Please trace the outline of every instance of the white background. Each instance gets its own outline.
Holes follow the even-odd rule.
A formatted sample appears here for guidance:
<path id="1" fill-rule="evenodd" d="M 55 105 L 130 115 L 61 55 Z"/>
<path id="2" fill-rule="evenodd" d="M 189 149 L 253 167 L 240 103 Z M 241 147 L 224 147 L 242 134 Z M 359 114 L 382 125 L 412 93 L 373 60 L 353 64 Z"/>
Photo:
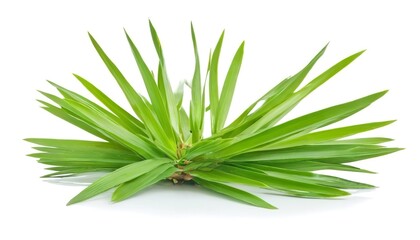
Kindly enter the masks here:
<path id="1" fill-rule="evenodd" d="M 265 1 L 145 1 L 2 1 L 0 3 L 1 154 L 0 239 L 249 239 L 419 239 L 419 154 L 418 147 L 419 102 L 420 10 L 415 1 Z M 226 28 L 225 43 L 222 51 L 220 72 L 224 74 L 231 58 L 242 40 L 246 40 L 245 57 L 233 104 L 231 119 L 259 96 L 282 79 L 298 71 L 321 48 L 330 41 L 330 47 L 310 77 L 346 56 L 363 49 L 369 49 L 359 59 L 303 102 L 290 116 L 294 116 L 353 99 L 384 89 L 391 89 L 387 95 L 368 109 L 346 120 L 341 124 L 392 119 L 399 119 L 396 123 L 372 134 L 398 139 L 389 145 L 405 147 L 406 151 L 356 164 L 380 173 L 375 175 L 351 174 L 341 175 L 357 180 L 362 180 L 380 186 L 373 191 L 357 192 L 349 198 L 338 200 L 312 200 L 263 195 L 265 199 L 278 206 L 279 210 L 265 210 L 238 203 L 193 187 L 160 184 L 123 203 L 113 204 L 109 203 L 109 194 L 81 204 L 66 207 L 65 203 L 84 187 L 45 182 L 38 177 L 46 172 L 35 160 L 24 155 L 31 152 L 30 144 L 21 141 L 27 137 L 47 137 L 88 139 L 92 137 L 41 110 L 35 99 L 43 98 L 35 90 L 54 91 L 44 79 L 52 80 L 69 88 L 86 93 L 70 73 L 75 72 L 89 79 L 123 105 L 127 106 L 116 84 L 101 62 L 90 43 L 86 32 L 90 31 L 138 89 L 142 89 L 140 78 L 123 34 L 123 26 L 132 35 L 150 66 L 157 66 L 157 61 L 149 34 L 147 20 L 151 18 L 162 39 L 172 81 L 191 78 L 193 71 L 193 53 L 189 30 L 190 21 L 194 22 L 204 69 L 209 49 L 214 47 L 221 31 Z"/>

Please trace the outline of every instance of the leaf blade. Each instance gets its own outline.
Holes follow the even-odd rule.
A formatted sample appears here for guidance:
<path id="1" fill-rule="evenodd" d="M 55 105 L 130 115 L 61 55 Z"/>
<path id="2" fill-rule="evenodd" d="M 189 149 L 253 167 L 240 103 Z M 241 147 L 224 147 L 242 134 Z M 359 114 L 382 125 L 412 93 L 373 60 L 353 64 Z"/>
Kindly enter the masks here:
<path id="1" fill-rule="evenodd" d="M 172 141 L 161 127 L 158 120 L 154 114 L 149 109 L 144 101 L 129 83 L 120 71 L 116 66 L 106 54 L 97 42 L 89 32 L 89 36 L 94 47 L 112 75 L 113 75 L 120 87 L 123 91 L 127 99 L 132 107 L 134 111 L 146 126 L 153 136 L 163 145 L 174 152 L 176 151 L 176 144 Z"/>
<path id="2" fill-rule="evenodd" d="M 375 101 L 383 96 L 387 91 L 382 91 L 356 100 L 314 112 L 305 115 L 268 129 L 238 141 L 231 146 L 221 150 L 215 157 L 225 157 L 234 155 L 242 152 L 245 150 L 251 149 L 284 138 L 289 137 L 295 134 L 303 132 L 309 132 L 316 129 L 333 123 L 350 116 L 359 111 L 365 108 Z"/>
<path id="3" fill-rule="evenodd" d="M 209 96 L 210 104 L 211 124 L 211 128 L 212 134 L 216 133 L 217 129 L 216 128 L 216 123 L 219 98 L 218 77 L 218 66 L 220 54 L 223 42 L 224 35 L 224 31 L 223 31 L 217 43 L 214 51 L 212 55 L 210 63 L 209 86 Z"/>
<path id="4" fill-rule="evenodd" d="M 219 102 L 217 106 L 216 128 L 216 132 L 221 130 L 224 127 L 229 110 L 232 100 L 237 80 L 242 62 L 244 51 L 244 46 L 245 42 L 242 42 L 235 55 L 232 61 L 225 79 L 221 93 Z"/>
<path id="5" fill-rule="evenodd" d="M 194 181 L 198 183 L 200 185 L 211 190 L 230 197 L 249 204 L 260 207 L 270 209 L 276 209 L 276 207 L 270 204 L 258 197 L 245 191 L 236 188 L 220 183 L 208 181 L 200 178 L 194 178 Z"/>
<path id="6" fill-rule="evenodd" d="M 86 200 L 99 194 L 107 190 L 144 174 L 150 170 L 170 161 L 169 159 L 155 159 L 151 160 L 146 160 L 136 163 L 131 164 L 116 170 L 115 171 L 104 176 L 97 180 L 82 191 L 77 195 L 70 200 L 67 205 L 74 204 Z"/>
<path id="7" fill-rule="evenodd" d="M 156 183 L 157 182 L 170 176 L 178 170 L 171 164 L 164 164 L 134 179 L 127 182 L 121 184 L 114 192 L 112 196 L 112 202 L 119 202 L 128 198 L 132 196 L 138 192 Z"/>
<path id="8" fill-rule="evenodd" d="M 200 140 L 202 136 L 202 127 L 204 115 L 204 108 L 201 90 L 202 86 L 201 85 L 201 78 L 200 63 L 197 45 L 194 28 L 191 22 L 191 34 L 193 43 L 195 60 L 195 67 L 191 87 L 190 115 L 191 126 L 192 134 L 192 142 L 194 143 Z"/>

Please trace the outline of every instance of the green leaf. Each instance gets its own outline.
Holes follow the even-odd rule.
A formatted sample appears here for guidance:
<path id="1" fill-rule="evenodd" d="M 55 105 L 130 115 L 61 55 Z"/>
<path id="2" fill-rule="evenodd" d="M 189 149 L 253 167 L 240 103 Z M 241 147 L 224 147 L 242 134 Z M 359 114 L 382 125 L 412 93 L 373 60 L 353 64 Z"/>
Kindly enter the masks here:
<path id="1" fill-rule="evenodd" d="M 184 108 L 181 108 L 180 111 L 179 115 L 180 117 L 180 129 L 181 127 L 182 138 L 184 142 L 188 140 L 186 139 L 189 139 L 191 135 L 191 131 L 189 122 L 190 122 L 189 118 Z"/>
<path id="2" fill-rule="evenodd" d="M 125 155 L 117 155 L 105 153 L 99 153 L 77 152 L 44 152 L 42 153 L 36 153 L 30 154 L 27 156 L 38 158 L 44 158 L 58 160 L 62 160 L 67 161 L 71 159 L 76 159 L 90 161 L 96 160 L 101 161 L 115 162 L 124 163 L 130 163 L 142 160 L 142 158 L 137 156 L 129 155 L 123 156 Z"/>
<path id="3" fill-rule="evenodd" d="M 387 91 L 383 91 L 353 101 L 338 105 L 318 111 L 299 117 L 274 127 L 270 128 L 239 141 L 224 149 L 217 153 L 216 157 L 222 157 L 233 156 L 257 147 L 292 136 L 292 135 L 304 132 L 309 132 L 318 128 L 323 127 L 348 117 L 365 108 L 384 95 Z"/>
<path id="4" fill-rule="evenodd" d="M 338 128 L 327 130 L 315 132 L 299 136 L 295 135 L 291 137 L 262 147 L 260 150 L 270 150 L 274 149 L 287 148 L 296 146 L 317 144 L 334 140 L 350 136 L 356 134 L 371 130 L 385 126 L 390 124 L 395 121 L 385 121 L 383 122 L 376 122 L 356 125 Z"/>
<path id="5" fill-rule="evenodd" d="M 276 150 L 259 151 L 246 153 L 236 156 L 227 161 L 234 162 L 263 161 L 289 162 L 328 159 L 335 158 L 358 157 L 369 156 L 379 154 L 388 154 L 396 151 L 400 149 L 379 147 L 374 145 L 361 145 L 357 146 L 351 145 L 309 145 L 307 146 L 301 146 Z"/>
<path id="6" fill-rule="evenodd" d="M 218 81 L 218 64 L 222 45 L 224 36 L 224 31 L 223 31 L 218 41 L 214 51 L 211 58 L 210 64 L 209 87 L 210 112 L 211 120 L 211 128 L 212 134 L 216 134 L 216 123 L 219 98 Z"/>
<path id="7" fill-rule="evenodd" d="M 234 91 L 239 73 L 242 62 L 244 51 L 244 46 L 245 42 L 242 42 L 235 55 L 230 66 L 227 74 L 225 80 L 217 107 L 216 122 L 215 126 L 216 132 L 223 128 L 227 117 L 232 100 Z"/>
<path id="8" fill-rule="evenodd" d="M 190 116 L 192 135 L 192 142 L 194 143 L 200 140 L 202 136 L 202 129 L 204 114 L 204 107 L 202 98 L 201 87 L 201 81 L 200 64 L 199 57 L 194 29 L 191 22 L 191 32 L 194 49 L 195 61 L 195 66 L 194 73 L 192 81 L 191 92 L 190 112 Z"/>
<path id="9" fill-rule="evenodd" d="M 163 164 L 172 162 L 170 159 L 150 159 L 135 163 L 134 163 L 118 169 L 113 172 L 106 175 L 97 180 L 86 188 L 81 192 L 69 201 L 67 205 L 69 205 L 83 201 L 95 196 L 110 189 L 140 176 L 150 171 Z"/>
<path id="10" fill-rule="evenodd" d="M 48 147 L 33 147 L 37 150 L 42 151 L 39 153 L 30 154 L 28 156 L 40 158 L 39 162 L 45 164 L 56 166 L 64 166 L 74 168 L 82 167 L 99 168 L 109 168 L 114 169 L 142 160 L 142 157 L 126 149 L 114 144 L 103 142 L 72 140 L 50 139 L 24 139 L 35 144 L 47 146 Z"/>
<path id="11" fill-rule="evenodd" d="M 69 90 L 54 83 L 50 81 L 49 82 L 50 84 L 57 88 L 57 90 L 65 97 L 65 101 L 66 99 L 70 99 L 79 102 L 92 108 L 94 108 L 101 112 L 101 114 L 102 114 L 108 118 L 113 120 L 126 129 L 134 133 L 139 133 L 139 132 L 144 134 L 144 130 L 141 129 L 136 125 L 131 124 L 131 122 L 121 119 L 97 104 L 82 96 L 81 95 Z"/>
<path id="12" fill-rule="evenodd" d="M 179 111 L 182 107 L 183 98 L 184 92 L 184 86 L 185 82 L 184 81 L 180 81 L 178 84 L 177 90 L 175 91 L 174 96 L 176 104 L 176 107 Z"/>
<path id="13" fill-rule="evenodd" d="M 112 201 L 117 202 L 121 201 L 130 197 L 136 193 L 154 184 L 159 181 L 167 178 L 177 171 L 177 168 L 173 167 L 173 165 L 169 164 L 164 164 L 134 179 L 124 183 L 119 186 L 114 192 L 112 196 Z"/>
<path id="14" fill-rule="evenodd" d="M 76 74 L 72 74 L 83 84 L 83 86 L 89 91 L 100 101 L 110 110 L 116 115 L 124 122 L 131 125 L 130 126 L 130 127 L 136 129 L 140 134 L 145 135 L 145 131 L 144 124 L 121 107 L 113 101 L 105 94 L 97 88 L 94 85 L 84 78 Z"/>
<path id="15" fill-rule="evenodd" d="M 78 102 L 71 100 L 66 101 L 81 115 L 85 117 L 90 120 L 90 124 L 96 125 L 100 128 L 109 136 L 116 141 L 122 144 L 132 150 L 138 153 L 142 156 L 146 158 L 161 156 L 163 155 L 161 151 L 156 148 L 149 140 L 139 135 L 136 135 L 128 131 L 110 119 L 107 118 L 98 111 L 90 106 L 86 106 Z M 172 157 L 171 152 L 166 149 L 162 149 L 167 155 Z"/>
<path id="16" fill-rule="evenodd" d="M 374 186 L 368 184 L 357 182 L 352 181 L 336 177 L 308 172 L 281 168 L 257 164 L 251 164 L 247 166 L 260 170 L 262 170 L 266 173 L 272 176 L 277 177 L 293 180 L 301 182 L 326 186 L 337 188 L 346 189 L 365 189 L 374 188 Z"/>
<path id="17" fill-rule="evenodd" d="M 361 154 L 345 156 L 330 158 L 326 158 L 318 159 L 317 161 L 321 162 L 332 163 L 346 163 L 358 161 L 375 157 L 382 156 L 396 152 L 402 150 L 404 150 L 404 148 L 379 148 L 377 151 L 373 150 L 370 153 L 368 152 L 364 154 Z"/>
<path id="18" fill-rule="evenodd" d="M 232 141 L 232 139 L 217 139 L 209 140 L 205 139 L 196 144 L 190 149 L 186 152 L 185 158 L 194 160 L 194 158 L 205 155 L 210 155 L 215 152 L 226 147 L 231 145 Z"/>
<path id="19" fill-rule="evenodd" d="M 107 149 L 91 147 L 93 148 L 79 148 L 75 147 L 69 148 L 65 147 L 63 148 L 41 147 L 37 147 L 33 148 L 42 152 L 30 154 L 27 156 L 39 158 L 42 160 L 49 159 L 59 163 L 61 162 L 65 163 L 74 161 L 79 162 L 83 161 L 95 163 L 95 162 L 106 163 L 115 163 L 121 165 L 129 164 L 144 159 L 131 151 L 127 151 L 116 149 L 109 148 Z"/>
<path id="20" fill-rule="evenodd" d="M 309 72 L 324 53 L 328 45 L 328 43 L 303 69 L 293 76 L 282 81 L 270 90 L 259 99 L 255 102 L 242 113 L 237 119 L 226 128 L 222 130 L 224 136 L 231 137 L 236 136 L 242 132 L 249 127 L 263 116 L 282 104 L 286 100 L 290 97 L 302 82 L 305 78 Z M 254 109 L 258 103 L 264 103 L 258 109 Z M 253 110 L 255 110 L 252 114 L 248 114 Z"/>
<path id="21" fill-rule="evenodd" d="M 176 144 L 168 136 L 163 129 L 159 123 L 159 121 L 153 113 L 149 109 L 146 104 L 133 88 L 128 82 L 123 75 L 115 65 L 109 58 L 102 49 L 90 33 L 89 36 L 95 48 L 105 64 L 108 68 L 111 73 L 117 81 L 127 98 L 134 111 L 143 122 L 151 133 L 156 139 L 160 143 L 166 148 L 170 149 L 174 152 L 176 152 Z"/>
<path id="22" fill-rule="evenodd" d="M 349 195 L 347 192 L 334 188 L 296 181 L 287 178 L 281 177 L 275 176 L 277 177 L 272 176 L 252 170 L 242 168 L 242 167 L 223 165 L 217 169 L 233 174 L 253 179 L 257 179 L 272 188 L 283 191 L 291 191 L 289 192 L 299 191 L 306 192 L 309 196 L 311 193 L 320 194 L 326 197 L 337 197 L 342 196 Z"/>
<path id="23" fill-rule="evenodd" d="M 50 147 L 48 151 L 55 149 L 60 149 L 70 151 L 77 151 L 100 152 L 110 152 L 124 154 L 128 155 L 129 154 L 133 154 L 133 152 L 128 150 L 125 148 L 119 145 L 107 142 L 92 141 L 82 140 L 55 139 L 47 138 L 28 138 L 23 140 L 39 145 L 46 146 Z"/>
<path id="24" fill-rule="evenodd" d="M 166 68 L 166 64 L 164 59 L 162 47 L 156 31 L 150 20 L 149 19 L 149 24 L 150 30 L 155 48 L 159 58 L 159 67 L 158 72 L 160 75 L 161 79 L 159 80 L 160 84 L 159 83 L 160 90 L 168 110 L 169 117 L 173 128 L 178 135 L 179 133 L 178 128 L 179 124 L 178 108 L 177 103 L 175 95 L 172 90 L 171 85 L 169 81 L 167 72 Z"/>
<path id="25" fill-rule="evenodd" d="M 154 78 L 150 71 L 150 70 L 144 61 L 137 48 L 131 39 L 127 32 L 125 32 L 128 41 L 139 70 L 141 74 L 150 98 L 151 102 L 154 112 L 157 116 L 157 118 L 161 124 L 163 128 L 169 130 L 166 131 L 168 136 L 172 142 L 175 142 L 175 137 L 174 132 L 170 130 L 172 127 L 169 118 L 169 114 L 164 102 L 163 101 L 162 97 Z"/>
<path id="26" fill-rule="evenodd" d="M 288 169 L 306 171 L 328 170 L 347 171 L 351 172 L 370 173 L 374 173 L 374 172 L 348 165 L 336 163 L 327 163 L 323 162 L 307 161 L 299 161 L 299 162 L 277 163 L 268 163 L 264 162 L 258 164 L 262 164 L 270 166 L 274 166 Z"/>
<path id="27" fill-rule="evenodd" d="M 341 61 L 330 68 L 314 79 L 308 84 L 300 90 L 291 96 L 281 104 L 276 107 L 272 109 L 251 126 L 242 133 L 245 135 L 259 131 L 262 128 L 267 128 L 274 125 L 292 109 L 303 99 L 309 94 L 347 66 L 362 54 L 365 51 L 361 51 L 346 58 Z"/>
<path id="28" fill-rule="evenodd" d="M 339 144 L 354 145 L 368 145 L 379 144 L 391 141 L 393 141 L 393 139 L 387 138 L 359 138 L 355 139 L 352 139 L 340 140 L 318 143 L 318 145 L 335 145 Z"/>
<path id="29" fill-rule="evenodd" d="M 197 177 L 193 179 L 196 182 L 200 185 L 211 190 L 230 197 L 243 202 L 256 206 L 269 209 L 275 209 L 277 208 L 258 197 L 254 195 L 239 189 L 220 183 L 208 181 Z"/>
<path id="30" fill-rule="evenodd" d="M 212 182 L 235 183 L 251 186 L 266 188 L 268 188 L 269 187 L 265 184 L 256 180 L 236 175 L 216 169 L 212 169 L 211 171 L 205 171 L 195 170 L 190 173 L 192 176 L 207 180 Z"/>
<path id="31" fill-rule="evenodd" d="M 92 168 L 94 167 L 88 168 L 73 167 L 71 168 L 66 168 L 65 170 L 61 170 L 48 174 L 41 176 L 41 178 L 62 178 L 76 176 L 80 174 L 86 173 L 97 172 L 102 172 L 106 173 L 115 170 L 115 168 Z"/>
<path id="32" fill-rule="evenodd" d="M 70 104 L 69 105 L 69 101 L 75 101 L 71 99 L 62 99 L 56 96 L 47 93 L 41 92 L 42 94 L 60 106 L 63 110 L 76 118 L 81 120 L 87 127 L 92 129 L 100 134 L 96 136 L 102 137 L 101 138 L 110 142 L 118 142 L 118 140 L 116 140 L 111 136 L 105 130 L 90 119 L 81 113 Z M 113 116 L 106 114 L 101 113 L 97 115 L 99 115 L 105 118 L 109 117 L 113 118 Z M 115 117 L 114 119 L 110 121 L 116 121 Z M 97 111 L 102 111 L 102 109 L 101 109 Z M 91 107 L 93 106 L 88 106 Z"/>
<path id="33" fill-rule="evenodd" d="M 56 116 L 66 121 L 91 134 L 105 140 L 111 141 L 113 140 L 103 134 L 97 129 L 93 126 L 90 125 L 82 119 L 81 119 L 67 111 L 61 108 L 60 108 L 48 103 L 41 100 L 37 100 L 42 103 L 45 107 L 42 107 L 43 109 Z"/>
<path id="34" fill-rule="evenodd" d="M 107 160 L 109 159 L 97 159 L 75 158 L 66 158 L 62 159 L 54 158 L 55 159 L 47 158 L 42 158 L 38 160 L 38 162 L 46 165 L 57 166 L 78 167 L 84 167 L 105 168 L 113 168 L 113 169 L 122 167 L 128 164 L 135 162 L 136 161 L 117 161 L 113 159 Z"/>

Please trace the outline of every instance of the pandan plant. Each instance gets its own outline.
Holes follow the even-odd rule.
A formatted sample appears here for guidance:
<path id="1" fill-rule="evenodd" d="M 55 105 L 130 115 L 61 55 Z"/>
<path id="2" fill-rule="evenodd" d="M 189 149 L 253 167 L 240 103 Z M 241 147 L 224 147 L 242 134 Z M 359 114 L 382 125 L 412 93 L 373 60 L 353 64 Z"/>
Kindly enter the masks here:
<path id="1" fill-rule="evenodd" d="M 115 189 L 112 195 L 112 201 L 119 202 L 160 181 L 171 181 L 177 183 L 189 182 L 246 203 L 265 208 L 276 208 L 250 192 L 242 190 L 240 186 L 250 186 L 277 192 L 283 195 L 310 198 L 332 198 L 350 195 L 345 189 L 370 189 L 371 185 L 313 172 L 320 170 L 334 170 L 367 173 L 372 172 L 347 164 L 353 162 L 384 155 L 400 150 L 379 145 L 392 140 L 383 137 L 347 138 L 353 135 L 386 126 L 394 121 L 373 122 L 336 128 L 323 129 L 329 125 L 351 116 L 382 97 L 387 91 L 383 91 L 348 102 L 310 113 L 288 121 L 281 121 L 298 103 L 361 55 L 363 50 L 345 58 L 325 71 L 305 85 L 300 87 L 307 74 L 326 50 L 326 46 L 298 73 L 282 81 L 253 103 L 238 117 L 230 123 L 226 124 L 244 53 L 244 42 L 240 45 L 224 78 L 223 85 L 219 85 L 218 63 L 224 37 L 223 32 L 209 58 L 207 68 L 203 77 L 194 29 L 191 24 L 191 31 L 195 60 L 194 74 L 187 84 L 181 83 L 175 91 L 171 86 L 161 43 L 153 25 L 149 22 L 152 39 L 159 59 L 159 64 L 156 74 L 147 66 L 138 49 L 127 33 L 126 37 L 148 93 L 137 92 L 93 37 L 89 34 L 92 44 L 125 95 L 135 114 L 130 114 L 89 81 L 78 75 L 73 75 L 101 104 L 94 102 L 77 93 L 51 82 L 62 96 L 40 92 L 53 103 L 40 100 L 45 110 L 101 139 L 96 141 L 36 138 L 25 139 L 37 145 L 35 149 L 40 152 L 29 155 L 39 158 L 38 162 L 49 165 L 47 169 L 53 171 L 44 178 L 62 178 L 92 172 L 105 172 L 103 176 L 92 183 L 68 202 L 69 205 L 86 200 L 110 189 Z M 212 135 L 203 137 L 204 117 L 208 110 Z M 188 85 L 191 95 L 188 110 L 183 107 L 183 86 Z M 205 101 L 207 93 L 209 102 Z"/>

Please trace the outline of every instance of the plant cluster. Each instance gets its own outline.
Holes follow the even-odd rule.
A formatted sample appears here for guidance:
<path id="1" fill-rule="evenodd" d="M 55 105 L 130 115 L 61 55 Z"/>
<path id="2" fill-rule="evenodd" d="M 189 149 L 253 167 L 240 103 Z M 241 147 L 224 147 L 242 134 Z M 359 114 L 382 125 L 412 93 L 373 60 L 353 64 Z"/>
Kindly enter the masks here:
<path id="1" fill-rule="evenodd" d="M 125 95 L 135 114 L 130 114 L 89 81 L 78 75 L 74 75 L 99 102 L 95 102 L 77 93 L 51 82 L 61 96 L 40 92 L 51 101 L 40 101 L 46 111 L 98 137 L 102 141 L 96 141 L 32 138 L 26 140 L 37 145 L 35 149 L 40 152 L 29 155 L 37 158 L 53 172 L 45 176 L 49 178 L 67 177 L 90 172 L 107 172 L 104 176 L 95 181 L 67 203 L 78 203 L 113 188 L 112 201 L 121 201 L 162 180 L 169 180 L 175 183 L 191 181 L 203 187 L 253 205 L 266 208 L 276 208 L 260 198 L 240 188 L 244 185 L 271 190 L 284 195 L 313 198 L 329 198 L 349 195 L 347 189 L 366 189 L 374 186 L 314 172 L 318 170 L 333 170 L 369 173 L 371 172 L 347 164 L 353 162 L 388 154 L 400 150 L 379 145 L 392 139 L 382 137 L 348 138 L 353 135 L 386 126 L 394 121 L 372 122 L 337 128 L 323 129 L 329 125 L 335 123 L 360 111 L 384 95 L 384 91 L 304 115 L 288 121 L 280 121 L 307 96 L 360 56 L 363 51 L 354 54 L 340 61 L 302 87 L 302 82 L 326 49 L 326 46 L 298 73 L 280 82 L 250 106 L 230 124 L 226 123 L 244 53 L 244 42 L 238 47 L 223 82 L 219 81 L 218 64 L 224 37 L 224 31 L 209 57 L 207 70 L 202 71 L 194 30 L 191 24 L 191 31 L 195 60 L 194 72 L 191 81 L 184 85 L 183 81 L 176 90 L 171 87 L 161 43 L 154 27 L 150 22 L 151 35 L 160 62 L 155 75 L 148 66 L 130 36 L 126 33 L 127 40 L 147 90 L 147 95 L 139 94 L 91 35 L 90 39 L 99 55 Z M 208 110 L 212 136 L 203 137 L 204 116 Z M 183 92 L 186 84 L 192 93 L 188 110 L 183 107 Z"/>

